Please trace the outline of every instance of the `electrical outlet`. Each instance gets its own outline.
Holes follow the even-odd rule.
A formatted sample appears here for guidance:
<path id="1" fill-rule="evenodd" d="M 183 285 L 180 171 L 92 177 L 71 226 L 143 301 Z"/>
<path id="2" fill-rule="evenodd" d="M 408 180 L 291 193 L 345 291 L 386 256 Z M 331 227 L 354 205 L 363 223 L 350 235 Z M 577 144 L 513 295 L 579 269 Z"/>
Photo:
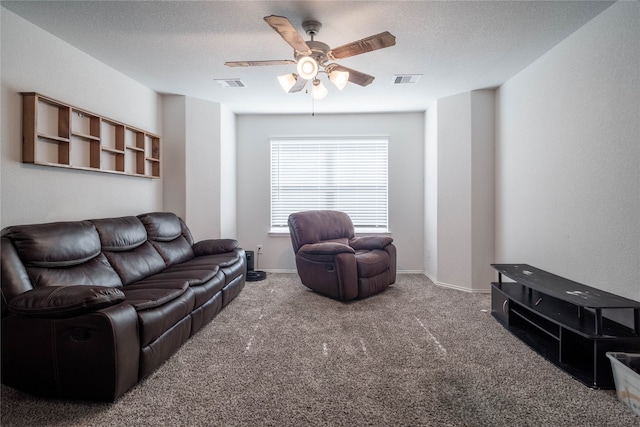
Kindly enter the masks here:
<path id="1" fill-rule="evenodd" d="M 257 246 L 257 252 L 258 254 L 262 254 L 262 246 L 263 245 L 259 244 Z"/>

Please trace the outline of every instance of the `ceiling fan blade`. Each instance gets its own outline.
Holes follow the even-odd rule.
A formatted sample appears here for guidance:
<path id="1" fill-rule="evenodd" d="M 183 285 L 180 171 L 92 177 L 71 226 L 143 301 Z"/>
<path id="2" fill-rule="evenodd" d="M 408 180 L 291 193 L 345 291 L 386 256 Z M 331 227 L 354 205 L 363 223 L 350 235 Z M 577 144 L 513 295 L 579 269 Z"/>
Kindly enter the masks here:
<path id="1" fill-rule="evenodd" d="M 296 62 L 292 60 L 266 60 L 262 61 L 235 61 L 225 62 L 225 65 L 231 67 L 240 67 L 259 66 L 282 65 L 286 65 L 295 64 Z"/>
<path id="2" fill-rule="evenodd" d="M 349 74 L 348 80 L 352 83 L 362 86 L 366 86 L 373 82 L 375 77 L 344 66 L 336 64 L 330 64 L 327 69 L 339 71 L 347 71 Z"/>
<path id="3" fill-rule="evenodd" d="M 375 35 L 350 43 L 338 47 L 329 51 L 329 56 L 334 59 L 341 59 L 372 51 L 396 45 L 396 37 L 387 31 L 385 32 Z"/>
<path id="4" fill-rule="evenodd" d="M 296 51 L 303 55 L 311 55 L 311 50 L 292 24 L 286 17 L 271 15 L 263 18 L 264 20 Z"/>
<path id="5" fill-rule="evenodd" d="M 307 82 L 305 79 L 298 77 L 295 84 L 294 85 L 288 92 L 288 93 L 292 93 L 299 92 L 304 88 Z"/>

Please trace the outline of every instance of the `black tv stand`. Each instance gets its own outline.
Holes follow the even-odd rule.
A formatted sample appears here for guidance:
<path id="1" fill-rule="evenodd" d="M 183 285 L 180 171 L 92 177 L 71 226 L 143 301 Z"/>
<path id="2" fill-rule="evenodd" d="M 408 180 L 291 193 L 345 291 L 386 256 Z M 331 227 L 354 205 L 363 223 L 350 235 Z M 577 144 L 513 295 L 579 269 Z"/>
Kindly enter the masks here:
<path id="1" fill-rule="evenodd" d="M 498 272 L 498 283 L 492 283 L 492 315 L 516 336 L 547 359 L 589 387 L 608 389 L 615 388 L 611 366 L 605 355 L 606 351 L 625 352 L 640 352 L 640 302 L 635 301 L 569 280 L 526 264 L 491 264 Z M 633 326 L 629 327 L 612 320 L 603 315 L 603 310 L 633 310 Z M 504 283 L 503 275 L 514 281 Z"/>

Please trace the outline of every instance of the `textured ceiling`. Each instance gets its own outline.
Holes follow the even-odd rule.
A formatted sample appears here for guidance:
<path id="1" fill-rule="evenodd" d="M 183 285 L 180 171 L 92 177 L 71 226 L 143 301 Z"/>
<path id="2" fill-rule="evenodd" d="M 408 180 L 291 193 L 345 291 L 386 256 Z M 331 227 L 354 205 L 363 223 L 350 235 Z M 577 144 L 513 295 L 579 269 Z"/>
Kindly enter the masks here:
<path id="1" fill-rule="evenodd" d="M 221 103 L 237 113 L 306 113 L 314 109 L 316 113 L 422 111 L 435 99 L 471 90 L 499 86 L 605 9 L 611 2 L 589 1 L 470 1 L 144 1 L 48 1 L 2 1 L 2 6 L 159 93 L 180 94 Z M 293 65 L 243 68 L 224 67 L 224 61 L 248 60 L 293 59 L 293 50 L 263 21 L 263 17 L 272 14 L 286 16 L 308 41 L 300 23 L 311 18 L 322 22 L 322 29 L 315 39 L 334 47 L 387 30 L 396 36 L 396 46 L 340 60 L 339 64 L 376 76 L 375 82 L 365 88 L 350 84 L 340 93 L 327 79 L 328 97 L 313 103 L 308 93 L 285 94 L 279 86 L 277 76 L 295 71 Z M 392 85 L 394 74 L 424 74 L 417 84 Z M 214 79 L 239 78 L 246 84 L 246 88 L 223 88 Z"/>

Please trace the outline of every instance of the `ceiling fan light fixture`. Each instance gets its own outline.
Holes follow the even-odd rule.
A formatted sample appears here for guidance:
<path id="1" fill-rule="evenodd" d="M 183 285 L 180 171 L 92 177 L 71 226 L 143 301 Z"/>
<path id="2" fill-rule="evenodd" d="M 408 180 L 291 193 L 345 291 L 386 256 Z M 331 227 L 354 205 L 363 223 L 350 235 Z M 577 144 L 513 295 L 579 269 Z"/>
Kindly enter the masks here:
<path id="1" fill-rule="evenodd" d="M 290 74 L 278 76 L 278 80 L 281 86 L 286 93 L 289 93 L 292 88 L 293 88 L 297 81 L 297 77 L 295 74 L 291 73 Z"/>
<path id="2" fill-rule="evenodd" d="M 318 64 L 312 57 L 306 56 L 301 58 L 298 62 L 297 66 L 297 70 L 300 77 L 306 80 L 310 80 L 315 78 L 319 70 Z"/>
<path id="3" fill-rule="evenodd" d="M 393 46 L 396 44 L 396 37 L 387 31 L 377 34 L 333 48 L 325 43 L 314 40 L 322 26 L 320 22 L 313 20 L 303 21 L 302 26 L 311 40 L 305 41 L 290 21 L 284 16 L 272 15 L 263 17 L 268 25 L 279 34 L 282 38 L 294 51 L 295 60 L 228 61 L 225 65 L 231 67 L 241 67 L 297 64 L 297 74 L 291 74 L 278 77 L 280 84 L 287 93 L 301 92 L 306 86 L 308 80 L 312 82 L 311 90 L 314 99 L 321 99 L 327 95 L 327 90 L 317 78 L 319 72 L 326 73 L 334 85 L 340 90 L 344 89 L 347 82 L 364 87 L 373 82 L 375 77 L 337 64 L 326 64 L 330 60 L 338 60 Z M 244 87 L 244 83 L 237 85 Z"/>
<path id="4" fill-rule="evenodd" d="M 326 88 L 319 79 L 314 79 L 313 81 L 313 85 L 311 95 L 312 93 L 312 98 L 316 100 L 322 99 L 326 97 L 328 93 L 328 91 Z"/>
<path id="5" fill-rule="evenodd" d="M 349 72 L 345 71 L 340 71 L 334 70 L 329 73 L 329 79 L 340 91 L 344 89 L 349 80 Z"/>

